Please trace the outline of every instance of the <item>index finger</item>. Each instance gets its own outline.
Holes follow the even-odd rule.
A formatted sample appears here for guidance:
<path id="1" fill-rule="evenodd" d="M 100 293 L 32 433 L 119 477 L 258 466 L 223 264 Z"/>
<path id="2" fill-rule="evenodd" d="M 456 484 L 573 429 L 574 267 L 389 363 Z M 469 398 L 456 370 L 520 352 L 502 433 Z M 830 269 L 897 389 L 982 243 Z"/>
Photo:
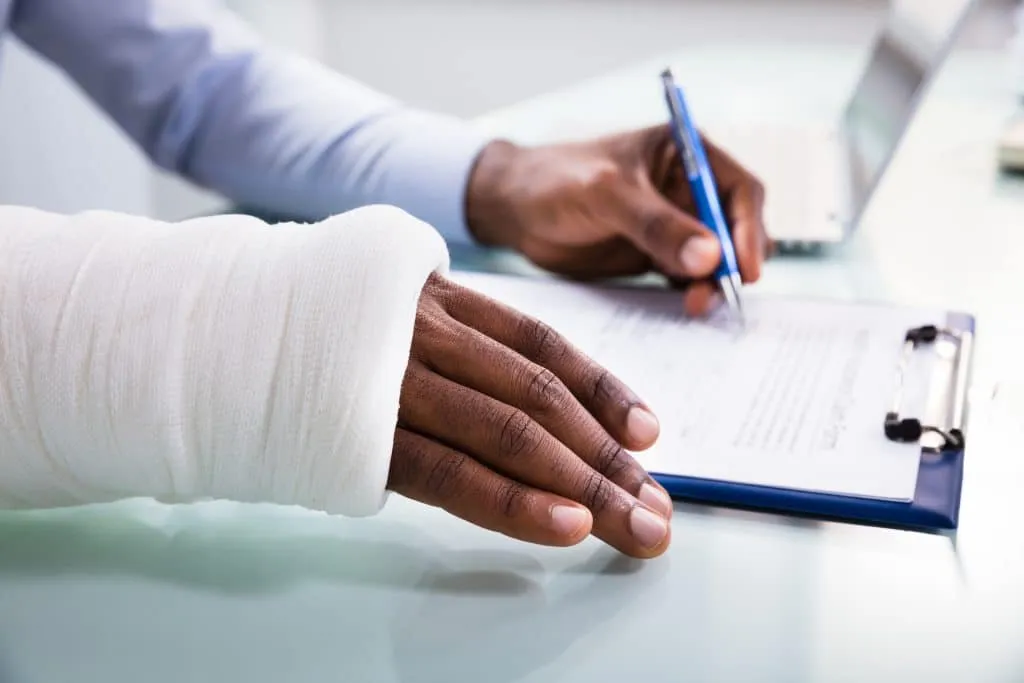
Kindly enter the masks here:
<path id="1" fill-rule="evenodd" d="M 453 303 L 449 312 L 456 320 L 476 330 L 541 367 L 550 370 L 582 405 L 619 444 L 637 450 L 651 446 L 658 436 L 660 427 L 655 416 L 633 391 L 607 369 L 594 361 L 546 324 L 469 289 Z"/>
<path id="2" fill-rule="evenodd" d="M 768 242 L 763 217 L 765 192 L 762 184 L 738 162 L 711 141 L 704 140 L 709 161 L 717 178 L 726 203 L 724 209 L 728 218 L 743 282 L 755 282 L 760 278 L 761 266 L 765 258 Z"/>

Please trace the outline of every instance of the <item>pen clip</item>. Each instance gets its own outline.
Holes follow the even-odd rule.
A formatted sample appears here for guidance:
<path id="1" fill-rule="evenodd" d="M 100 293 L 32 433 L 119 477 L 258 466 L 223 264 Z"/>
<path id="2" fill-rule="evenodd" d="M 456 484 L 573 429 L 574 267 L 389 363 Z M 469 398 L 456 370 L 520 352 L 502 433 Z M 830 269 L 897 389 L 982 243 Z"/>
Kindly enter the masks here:
<path id="1" fill-rule="evenodd" d="M 694 181 L 699 178 L 700 172 L 694 149 L 694 142 L 688 139 L 688 128 L 683 106 L 680 100 L 681 92 L 676 83 L 670 69 L 665 69 L 662 73 L 662 78 L 665 98 L 672 120 L 671 130 L 682 161 L 685 173 L 690 181 Z"/>

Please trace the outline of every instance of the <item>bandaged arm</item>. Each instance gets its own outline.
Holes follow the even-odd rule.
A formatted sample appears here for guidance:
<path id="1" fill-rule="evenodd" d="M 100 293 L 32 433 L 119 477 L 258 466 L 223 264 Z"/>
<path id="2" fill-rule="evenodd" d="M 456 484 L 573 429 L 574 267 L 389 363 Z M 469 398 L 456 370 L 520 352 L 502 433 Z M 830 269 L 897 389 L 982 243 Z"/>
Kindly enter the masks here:
<path id="1" fill-rule="evenodd" d="M 86 213 L 68 217 L 25 208 L 0 207 L 0 508 L 59 507 L 141 497 L 177 503 L 209 498 L 291 505 L 355 516 L 375 513 L 383 504 L 402 379 L 408 360 L 417 304 L 423 284 L 432 271 L 447 272 L 448 256 L 443 240 L 432 228 L 397 209 L 373 205 L 311 225 L 270 226 L 246 216 L 220 216 L 172 224 L 112 213 Z"/>

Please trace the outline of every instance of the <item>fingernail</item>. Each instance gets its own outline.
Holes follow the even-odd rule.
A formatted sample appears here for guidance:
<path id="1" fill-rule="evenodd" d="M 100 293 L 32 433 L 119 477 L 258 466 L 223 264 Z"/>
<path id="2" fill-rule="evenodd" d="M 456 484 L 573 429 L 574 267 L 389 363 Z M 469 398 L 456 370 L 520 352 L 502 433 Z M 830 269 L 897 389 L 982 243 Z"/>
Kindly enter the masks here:
<path id="1" fill-rule="evenodd" d="M 562 536 L 575 536 L 584 525 L 590 522 L 590 513 L 585 509 L 571 506 L 555 505 L 551 512 L 551 525 L 555 532 Z"/>
<path id="2" fill-rule="evenodd" d="M 660 430 L 660 426 L 656 417 L 648 410 L 641 406 L 635 405 L 629 411 L 627 417 L 627 430 L 631 438 L 638 442 L 646 444 L 655 440 L 658 436 Z"/>
<path id="3" fill-rule="evenodd" d="M 653 512 L 640 505 L 633 507 L 630 517 L 630 527 L 633 535 L 643 548 L 650 549 L 656 547 L 663 541 L 668 532 L 668 526 L 666 520 Z"/>
<path id="4" fill-rule="evenodd" d="M 720 255 L 720 248 L 718 244 L 713 238 L 701 236 L 690 238 L 684 245 L 680 253 L 680 261 L 685 274 L 696 277 L 704 276 L 710 273 L 717 262 Z"/>
<path id="5" fill-rule="evenodd" d="M 666 517 L 670 517 L 673 512 L 673 508 L 671 500 L 665 492 L 651 484 L 645 483 L 642 487 L 638 496 L 638 499 L 647 506 L 662 513 Z"/>

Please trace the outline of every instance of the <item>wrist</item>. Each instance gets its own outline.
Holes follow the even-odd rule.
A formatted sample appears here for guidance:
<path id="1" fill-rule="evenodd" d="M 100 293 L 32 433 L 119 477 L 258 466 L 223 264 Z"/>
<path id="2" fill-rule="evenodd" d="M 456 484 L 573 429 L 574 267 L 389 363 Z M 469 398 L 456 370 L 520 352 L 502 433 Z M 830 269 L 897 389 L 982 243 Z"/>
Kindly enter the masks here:
<path id="1" fill-rule="evenodd" d="M 479 244 L 495 247 L 515 247 L 519 230 L 515 202 L 515 171 L 524 150 L 514 144 L 500 139 L 487 144 L 477 158 L 468 182 L 466 194 L 466 219 L 469 232 Z"/>

